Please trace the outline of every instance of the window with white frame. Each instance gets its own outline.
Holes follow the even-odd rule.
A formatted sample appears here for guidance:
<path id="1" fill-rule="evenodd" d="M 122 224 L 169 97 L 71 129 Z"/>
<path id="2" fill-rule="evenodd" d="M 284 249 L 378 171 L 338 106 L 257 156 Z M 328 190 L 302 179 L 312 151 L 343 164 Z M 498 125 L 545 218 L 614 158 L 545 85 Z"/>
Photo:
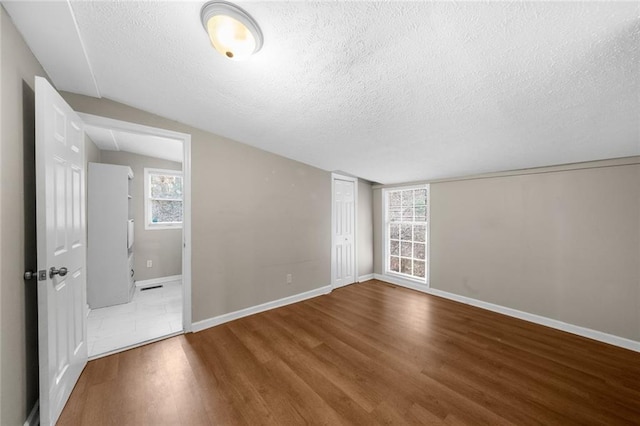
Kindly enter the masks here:
<path id="1" fill-rule="evenodd" d="M 145 168 L 144 170 L 145 212 L 145 229 L 165 229 L 178 228 L 182 227 L 183 217 L 183 176 L 181 171 Z"/>
<path id="2" fill-rule="evenodd" d="M 426 185 L 418 187 L 391 189 L 385 190 L 385 220 L 386 224 L 385 253 L 386 273 L 424 282 L 426 282 L 427 273 L 428 227 L 428 217 L 429 187 Z"/>

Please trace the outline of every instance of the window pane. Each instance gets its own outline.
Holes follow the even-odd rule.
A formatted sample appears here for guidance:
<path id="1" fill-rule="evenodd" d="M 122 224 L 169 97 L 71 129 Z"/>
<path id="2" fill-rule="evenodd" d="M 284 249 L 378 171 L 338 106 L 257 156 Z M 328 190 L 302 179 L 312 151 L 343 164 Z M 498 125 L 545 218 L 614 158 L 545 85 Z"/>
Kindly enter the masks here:
<path id="1" fill-rule="evenodd" d="M 419 217 L 427 218 L 426 217 L 426 206 L 416 206 L 415 211 L 416 218 Z"/>
<path id="2" fill-rule="evenodd" d="M 399 233 L 400 225 L 398 224 L 390 224 L 390 230 L 389 235 L 390 239 L 399 239 Z"/>
<path id="3" fill-rule="evenodd" d="M 165 201 L 151 200 L 152 214 L 151 223 L 163 223 L 182 222 L 183 214 L 183 210 L 182 201 Z"/>
<path id="4" fill-rule="evenodd" d="M 408 224 L 402 224 L 401 227 L 401 240 L 411 240 L 412 238 L 412 225 Z"/>
<path id="5" fill-rule="evenodd" d="M 399 258 L 397 257 L 391 256 L 390 259 L 390 270 L 395 272 L 399 272 Z"/>
<path id="6" fill-rule="evenodd" d="M 401 260 L 401 268 L 400 272 L 405 274 L 412 275 L 412 260 L 403 258 Z"/>
<path id="7" fill-rule="evenodd" d="M 151 174 L 150 175 L 151 198 L 176 199 L 182 199 L 182 176 L 169 175 Z"/>
<path id="8" fill-rule="evenodd" d="M 413 206 L 413 191 L 411 190 L 406 190 L 402 191 L 402 206 Z"/>
<path id="9" fill-rule="evenodd" d="M 401 193 L 397 191 L 395 191 L 389 193 L 389 205 L 392 207 L 400 207 L 401 203 Z"/>
<path id="10" fill-rule="evenodd" d="M 414 225 L 413 228 L 414 236 L 413 234 L 414 240 L 414 241 L 419 242 L 425 242 L 426 240 L 426 226 L 424 225 Z"/>
<path id="11" fill-rule="evenodd" d="M 391 240 L 390 243 L 390 254 L 396 256 L 400 255 L 399 254 L 399 245 L 400 245 L 399 241 L 395 240 Z"/>
<path id="12" fill-rule="evenodd" d="M 414 243 L 413 246 L 413 258 L 416 259 L 424 260 L 426 251 L 425 250 L 425 244 L 421 243 Z"/>
<path id="13" fill-rule="evenodd" d="M 404 207 L 402 211 L 402 221 L 413 221 L 413 208 L 411 207 Z"/>
<path id="14" fill-rule="evenodd" d="M 390 209 L 389 212 L 389 221 L 395 222 L 396 221 L 400 221 L 401 217 L 401 211 L 399 210 L 394 210 Z"/>
<path id="15" fill-rule="evenodd" d="M 415 204 L 417 206 L 427 205 L 426 204 L 426 189 L 416 189 L 418 190 L 414 190 Z"/>
<path id="16" fill-rule="evenodd" d="M 414 262 L 413 275 L 422 278 L 426 277 L 425 276 L 425 262 L 416 260 Z"/>
<path id="17" fill-rule="evenodd" d="M 402 242 L 401 245 L 401 251 L 400 255 L 403 257 L 412 257 L 412 243 L 410 242 Z"/>

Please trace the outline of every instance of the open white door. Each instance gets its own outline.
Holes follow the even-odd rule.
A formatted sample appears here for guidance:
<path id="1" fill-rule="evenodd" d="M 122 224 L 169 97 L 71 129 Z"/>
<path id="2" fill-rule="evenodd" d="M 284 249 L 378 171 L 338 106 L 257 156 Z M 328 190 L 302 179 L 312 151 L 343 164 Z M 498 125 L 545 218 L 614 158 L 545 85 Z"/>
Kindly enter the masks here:
<path id="1" fill-rule="evenodd" d="M 333 174 L 332 177 L 332 186 L 333 190 L 332 199 L 333 208 L 332 223 L 332 271 L 333 275 L 332 280 L 333 288 L 337 288 L 343 286 L 354 283 L 356 279 L 355 227 L 355 221 L 356 209 L 355 205 L 357 180 L 355 178 L 345 177 Z"/>
<path id="2" fill-rule="evenodd" d="M 40 424 L 46 426 L 55 424 L 87 361 L 86 326 L 85 302 L 86 298 L 86 267 L 84 130 L 80 118 L 44 78 L 36 77 L 36 156 L 38 295 L 39 369 L 40 393 Z"/>

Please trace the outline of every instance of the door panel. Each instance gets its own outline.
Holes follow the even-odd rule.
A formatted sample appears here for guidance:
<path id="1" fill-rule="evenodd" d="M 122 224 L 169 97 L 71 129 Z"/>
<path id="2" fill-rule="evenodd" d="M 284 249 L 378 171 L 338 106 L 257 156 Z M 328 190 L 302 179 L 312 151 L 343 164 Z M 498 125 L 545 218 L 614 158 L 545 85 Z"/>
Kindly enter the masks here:
<path id="1" fill-rule="evenodd" d="M 72 176 L 71 181 L 71 198 L 72 202 L 71 211 L 72 218 L 71 219 L 71 228 L 70 233 L 72 237 L 71 244 L 72 249 L 78 248 L 82 243 L 84 237 L 82 223 L 82 213 L 83 207 L 81 203 L 84 197 L 82 193 L 83 189 L 83 185 L 82 181 L 83 171 L 76 166 L 72 166 L 71 171 Z"/>

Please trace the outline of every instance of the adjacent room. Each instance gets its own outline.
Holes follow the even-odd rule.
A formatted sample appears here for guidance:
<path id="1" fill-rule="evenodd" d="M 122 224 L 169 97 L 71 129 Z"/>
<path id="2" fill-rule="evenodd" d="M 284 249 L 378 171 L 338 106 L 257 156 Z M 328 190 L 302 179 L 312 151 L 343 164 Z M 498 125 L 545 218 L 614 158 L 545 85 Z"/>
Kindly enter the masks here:
<path id="1" fill-rule="evenodd" d="M 640 2 L 277 1 L 1 1 L 0 9 L 0 173 L 4 181 L 0 189 L 0 425 L 430 424 L 640 424 Z"/>
<path id="2" fill-rule="evenodd" d="M 93 125 L 85 125 L 85 148 L 87 187 L 87 303 L 90 310 L 87 319 L 87 338 L 89 359 L 179 333 L 183 331 L 182 263 L 183 143 L 178 140 Z"/>

